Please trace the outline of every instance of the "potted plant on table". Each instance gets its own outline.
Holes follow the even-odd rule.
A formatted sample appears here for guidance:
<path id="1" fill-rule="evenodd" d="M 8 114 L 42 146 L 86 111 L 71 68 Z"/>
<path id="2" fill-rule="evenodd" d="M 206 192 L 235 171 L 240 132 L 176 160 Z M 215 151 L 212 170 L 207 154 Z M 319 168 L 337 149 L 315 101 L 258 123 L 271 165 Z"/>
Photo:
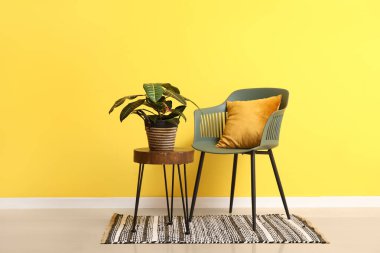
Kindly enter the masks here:
<path id="1" fill-rule="evenodd" d="M 179 89 L 169 83 L 148 83 L 143 85 L 146 94 L 125 96 L 117 100 L 112 107 L 109 112 L 110 113 L 117 107 L 121 106 L 126 100 L 135 100 L 128 104 L 121 110 L 120 117 L 121 122 L 127 118 L 130 114 L 135 114 L 144 120 L 150 150 L 159 151 L 170 151 L 174 149 L 176 134 L 180 118 L 183 118 L 186 122 L 186 118 L 183 113 L 187 106 L 187 102 L 190 102 L 199 108 L 193 101 L 181 95 Z M 174 108 L 173 104 L 174 100 L 180 104 Z"/>

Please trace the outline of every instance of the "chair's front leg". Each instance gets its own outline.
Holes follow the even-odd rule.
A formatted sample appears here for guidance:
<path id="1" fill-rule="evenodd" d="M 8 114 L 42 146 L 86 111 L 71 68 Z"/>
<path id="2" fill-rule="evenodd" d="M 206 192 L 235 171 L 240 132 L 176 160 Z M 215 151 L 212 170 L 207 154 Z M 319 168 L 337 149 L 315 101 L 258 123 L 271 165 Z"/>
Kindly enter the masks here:
<path id="1" fill-rule="evenodd" d="M 252 151 L 251 156 L 251 195 L 252 213 L 252 220 L 253 230 L 256 231 L 256 188 L 255 169 L 255 151 Z"/>
<path id="2" fill-rule="evenodd" d="M 286 214 L 287 218 L 290 219 L 290 216 L 285 196 L 281 182 L 278 172 L 277 167 L 275 162 L 273 153 L 271 149 L 267 151 L 269 151 L 269 155 L 270 159 L 273 169 L 278 187 L 281 197 Z"/>
<path id="3" fill-rule="evenodd" d="M 198 168 L 195 185 L 194 186 L 193 194 L 192 198 L 191 207 L 189 218 L 189 222 L 193 221 L 192 220 L 194 210 L 196 201 L 199 184 L 200 181 L 203 164 L 204 158 L 205 156 L 205 152 L 201 152 L 200 157 Z"/>
<path id="4" fill-rule="evenodd" d="M 237 170 L 238 154 L 234 154 L 233 164 L 232 179 L 231 183 L 230 200 L 229 213 L 232 213 L 233 208 L 234 194 L 235 188 L 236 174 Z"/>

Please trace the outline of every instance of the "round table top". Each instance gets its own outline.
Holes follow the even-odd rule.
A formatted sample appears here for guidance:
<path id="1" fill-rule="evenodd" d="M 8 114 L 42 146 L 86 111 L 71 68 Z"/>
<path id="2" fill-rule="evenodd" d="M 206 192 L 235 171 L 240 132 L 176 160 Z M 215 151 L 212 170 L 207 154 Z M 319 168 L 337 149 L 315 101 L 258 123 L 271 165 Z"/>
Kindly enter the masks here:
<path id="1" fill-rule="evenodd" d="M 185 164 L 193 162 L 194 158 L 194 150 L 191 148 L 183 148 L 177 147 L 172 151 L 152 151 L 148 148 L 139 148 L 134 150 L 134 162 L 144 164 Z"/>

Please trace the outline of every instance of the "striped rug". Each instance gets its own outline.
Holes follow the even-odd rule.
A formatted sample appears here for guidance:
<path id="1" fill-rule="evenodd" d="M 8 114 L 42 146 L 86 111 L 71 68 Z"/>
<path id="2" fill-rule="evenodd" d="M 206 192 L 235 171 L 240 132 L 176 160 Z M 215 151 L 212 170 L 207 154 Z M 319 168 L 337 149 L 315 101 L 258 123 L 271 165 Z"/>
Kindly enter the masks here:
<path id="1" fill-rule="evenodd" d="M 165 243 L 214 244 L 249 243 L 327 243 L 320 234 L 302 218 L 292 215 L 289 221 L 285 215 L 279 214 L 258 215 L 256 219 L 256 232 L 253 232 L 251 218 L 251 216 L 245 215 L 218 215 L 194 216 L 190 226 L 191 233 L 187 236 L 185 232 L 184 218 L 180 216 L 173 217 L 173 225 L 166 226 L 167 217 L 163 216 L 138 216 L 137 220 L 136 233 L 131 233 L 130 230 L 132 224 L 133 216 L 129 215 L 114 214 L 104 234 L 102 241 L 103 244 L 119 244 L 142 243 Z"/>

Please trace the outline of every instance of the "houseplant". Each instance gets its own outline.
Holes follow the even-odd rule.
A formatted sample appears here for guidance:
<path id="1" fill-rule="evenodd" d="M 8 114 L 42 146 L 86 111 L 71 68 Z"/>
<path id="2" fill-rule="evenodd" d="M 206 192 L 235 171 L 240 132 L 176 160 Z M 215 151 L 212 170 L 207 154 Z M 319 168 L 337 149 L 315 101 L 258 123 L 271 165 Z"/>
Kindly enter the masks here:
<path id="1" fill-rule="evenodd" d="M 183 113 L 187 106 L 187 102 L 190 102 L 199 108 L 195 103 L 181 94 L 179 89 L 169 83 L 148 83 L 143 85 L 146 94 L 125 96 L 117 100 L 111 108 L 109 113 L 112 113 L 115 108 L 121 106 L 126 100 L 134 100 L 129 103 L 121 110 L 120 117 L 121 122 L 127 118 L 130 114 L 135 114 L 143 119 L 148 139 L 149 147 L 152 150 L 173 150 L 176 136 L 177 128 L 181 117 L 186 121 L 186 117 Z M 179 105 L 175 107 L 173 105 L 175 100 Z"/>

